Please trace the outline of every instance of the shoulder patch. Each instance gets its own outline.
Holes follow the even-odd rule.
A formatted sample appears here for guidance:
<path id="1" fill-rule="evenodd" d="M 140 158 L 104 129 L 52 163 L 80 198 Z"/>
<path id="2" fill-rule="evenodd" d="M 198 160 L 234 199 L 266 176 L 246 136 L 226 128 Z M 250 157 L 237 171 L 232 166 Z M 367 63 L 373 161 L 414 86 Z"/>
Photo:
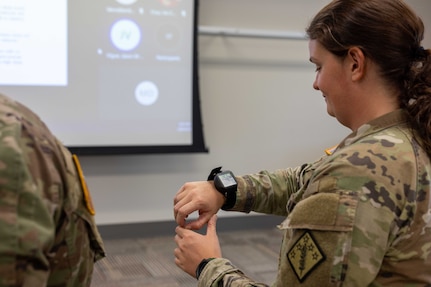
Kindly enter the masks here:
<path id="1" fill-rule="evenodd" d="M 78 157 L 74 154 L 73 153 L 72 157 L 77 170 L 78 176 L 81 184 L 82 192 L 83 190 L 85 204 L 87 209 L 91 215 L 95 215 L 95 209 L 92 200 L 91 195 L 88 189 L 84 176 Z"/>
<path id="2" fill-rule="evenodd" d="M 302 283 L 306 278 L 321 262 L 325 260 L 325 256 L 316 242 L 309 231 L 306 231 L 296 242 L 292 247 L 287 254 L 288 260 L 298 279 Z"/>

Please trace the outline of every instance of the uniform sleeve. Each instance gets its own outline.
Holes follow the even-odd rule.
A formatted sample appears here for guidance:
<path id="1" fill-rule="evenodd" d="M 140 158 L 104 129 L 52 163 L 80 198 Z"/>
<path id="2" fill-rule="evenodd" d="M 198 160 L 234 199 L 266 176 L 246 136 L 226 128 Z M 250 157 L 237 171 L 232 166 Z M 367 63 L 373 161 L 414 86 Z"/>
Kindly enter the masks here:
<path id="1" fill-rule="evenodd" d="M 286 215 L 286 204 L 291 196 L 294 197 L 302 193 L 302 189 L 306 186 L 312 172 L 320 160 L 314 164 L 305 164 L 299 167 L 278 170 L 272 173 L 265 171 L 256 174 L 237 177 L 238 185 L 236 205 L 230 210 L 246 212 L 254 211 L 262 213 L 281 215 Z M 203 287 L 267 287 L 267 284 L 257 282 L 247 276 L 227 259 L 223 258 L 217 258 L 208 263 L 200 275 L 198 286 Z"/>
<path id="2" fill-rule="evenodd" d="M 204 269 L 201 274 L 198 281 L 198 287 L 266 287 L 269 286 L 263 283 L 258 283 L 249 278 L 233 265 L 229 260 L 222 258 L 217 258 L 209 262 Z"/>
<path id="3" fill-rule="evenodd" d="M 286 231 L 281 253 L 281 266 L 278 276 L 279 282 L 288 281 L 302 281 L 303 286 L 312 286 L 316 282 L 326 282 L 337 285 L 356 286 L 368 286 L 376 282 L 376 278 L 380 276 L 381 269 L 389 248 L 399 231 L 400 215 L 406 212 L 406 191 L 401 180 L 393 180 L 402 178 L 402 171 L 394 168 L 384 168 L 382 163 L 359 154 L 347 152 L 321 166 L 312 180 L 304 194 L 304 199 L 294 206 L 285 222 L 281 225 Z M 309 267 L 302 265 L 301 256 L 310 263 Z M 406 166 L 406 172 L 415 168 Z"/>
<path id="4" fill-rule="evenodd" d="M 0 130 L 1 137 L 0 141 L 0 286 L 22 286 L 27 283 L 33 286 L 46 286 L 49 274 L 49 262 L 45 252 L 50 249 L 54 241 L 55 231 L 55 226 L 52 214 L 58 202 L 53 201 L 49 205 L 42 195 L 42 184 L 32 179 L 26 163 L 26 157 L 19 144 L 20 130 L 16 125 L 9 123 L 14 120 L 2 115 L 1 119 L 3 123 Z M 58 195 L 58 186 L 51 189 L 52 194 Z"/>
<path id="5" fill-rule="evenodd" d="M 31 286 L 36 287 L 56 286 L 73 287 L 86 287 L 90 285 L 94 262 L 104 256 L 103 245 L 92 215 L 85 201 L 82 182 L 77 175 L 77 169 L 68 150 L 58 142 L 36 115 L 27 109 L 10 101 L 7 105 L 0 104 L 0 286 L 9 287 Z"/>
<path id="6" fill-rule="evenodd" d="M 84 178 L 79 176 L 78 171 L 80 167 L 78 160 L 74 161 L 69 151 L 59 143 L 59 147 L 61 155 L 59 160 L 62 162 L 63 177 L 62 184 L 64 189 L 61 212 L 62 216 L 56 222 L 56 230 L 55 241 L 51 250 L 50 263 L 51 270 L 48 283 L 48 286 L 87 287 L 91 285 L 91 280 L 95 261 L 105 257 L 105 253 L 102 240 L 98 231 L 92 214 L 94 211 L 91 202 L 91 198 L 85 182 Z"/>
<path id="7" fill-rule="evenodd" d="M 299 167 L 276 170 L 275 172 L 262 171 L 256 174 L 242 176 L 237 178 L 238 186 L 236 203 L 231 210 L 245 212 L 255 211 L 261 213 L 286 216 L 286 204 L 291 196 L 298 197 L 302 194 L 303 190 L 306 186 L 313 171 L 320 161 L 312 164 L 305 164 Z"/>

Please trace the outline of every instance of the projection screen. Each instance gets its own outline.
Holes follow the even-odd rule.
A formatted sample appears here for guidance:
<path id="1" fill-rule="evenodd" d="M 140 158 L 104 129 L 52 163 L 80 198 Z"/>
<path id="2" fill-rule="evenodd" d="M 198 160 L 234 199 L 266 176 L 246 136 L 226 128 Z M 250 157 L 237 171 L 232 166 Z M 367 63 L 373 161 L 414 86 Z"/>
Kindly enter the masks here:
<path id="1" fill-rule="evenodd" d="M 199 101 L 199 92 L 197 60 L 197 0 L 0 0 L 0 92 L 20 101 L 36 112 L 60 140 L 74 152 L 80 154 L 119 154 L 142 153 L 206 152 L 203 135 Z"/>

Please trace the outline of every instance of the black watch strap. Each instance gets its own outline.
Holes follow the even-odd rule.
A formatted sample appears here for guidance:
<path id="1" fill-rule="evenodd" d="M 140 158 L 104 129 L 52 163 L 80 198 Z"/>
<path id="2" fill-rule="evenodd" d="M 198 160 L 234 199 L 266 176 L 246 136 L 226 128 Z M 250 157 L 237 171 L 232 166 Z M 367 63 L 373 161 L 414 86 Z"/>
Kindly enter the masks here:
<path id="1" fill-rule="evenodd" d="M 234 206 L 236 202 L 236 192 L 229 192 L 225 194 L 226 200 L 222 207 L 220 208 L 223 210 L 229 210 L 234 207 Z"/>
<path id="2" fill-rule="evenodd" d="M 213 180 L 214 180 L 215 176 L 219 173 L 221 172 L 222 167 L 220 166 L 221 167 L 217 167 L 211 170 L 210 174 L 209 174 L 207 179 L 208 181 Z"/>
<path id="3" fill-rule="evenodd" d="M 218 191 L 223 194 L 226 199 L 225 202 L 221 208 L 223 210 L 228 210 L 234 207 L 234 206 L 236 202 L 236 187 L 235 190 L 224 190 L 219 188 L 215 181 L 215 186 Z M 209 173 L 207 181 L 214 180 L 215 180 L 216 176 L 222 173 L 230 172 L 233 177 L 233 174 L 229 171 L 221 171 L 222 167 L 221 166 L 215 168 L 211 170 L 210 175 Z"/>
<path id="4" fill-rule="evenodd" d="M 199 279 L 199 277 L 205 267 L 208 263 L 209 262 L 214 259 L 216 258 L 206 258 L 201 261 L 197 267 L 195 273 L 196 271 L 196 279 Z"/>

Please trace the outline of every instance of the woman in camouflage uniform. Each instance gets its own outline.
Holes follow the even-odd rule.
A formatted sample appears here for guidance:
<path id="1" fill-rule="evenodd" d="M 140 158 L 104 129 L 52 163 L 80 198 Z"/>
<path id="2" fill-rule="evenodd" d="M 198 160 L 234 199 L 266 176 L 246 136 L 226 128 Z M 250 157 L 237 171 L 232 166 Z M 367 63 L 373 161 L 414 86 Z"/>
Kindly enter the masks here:
<path id="1" fill-rule="evenodd" d="M 222 258 L 215 227 L 216 221 L 215 213 L 223 206 L 228 210 L 247 212 L 253 211 L 287 216 L 279 227 L 285 231 L 280 253 L 279 270 L 273 286 L 431 286 L 431 196 L 430 192 L 431 170 L 431 51 L 420 46 L 424 33 L 424 26 L 420 18 L 400 0 L 335 0 L 322 9 L 314 18 L 308 28 L 310 60 L 316 67 L 316 78 L 312 86 L 321 92 L 327 104 L 328 114 L 353 131 L 337 147 L 319 160 L 297 167 L 236 177 L 237 188 L 232 197 L 228 192 L 226 197 L 215 188 L 213 181 L 191 182 L 181 187 L 174 199 L 174 212 L 177 224 L 175 240 L 178 247 L 174 250 L 176 264 L 186 272 L 198 279 L 198 286 L 266 286 L 247 277 L 227 259 Z M 199 219 L 186 223 L 187 215 L 199 210 Z M 208 222 L 207 233 L 202 235 L 189 229 L 198 229 Z"/>

